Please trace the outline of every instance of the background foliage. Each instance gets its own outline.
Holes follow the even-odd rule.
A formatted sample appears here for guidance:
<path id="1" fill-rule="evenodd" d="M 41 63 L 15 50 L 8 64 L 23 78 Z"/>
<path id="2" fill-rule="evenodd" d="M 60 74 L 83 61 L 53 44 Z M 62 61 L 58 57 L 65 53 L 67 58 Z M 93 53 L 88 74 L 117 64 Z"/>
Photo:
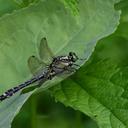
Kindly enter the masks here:
<path id="1" fill-rule="evenodd" d="M 25 104 L 14 120 L 13 119 L 27 99 L 34 92 L 30 92 L 22 95 L 17 94 L 17 95 L 0 104 L 0 128 L 7 128 L 11 127 L 11 122 L 13 121 L 12 126 L 13 128 L 17 127 L 46 128 L 66 128 L 70 127 L 77 128 L 98 128 L 96 127 L 105 128 L 126 128 L 128 125 L 127 111 L 128 107 L 127 72 L 127 58 L 128 54 L 127 50 L 128 46 L 128 32 L 127 28 L 128 24 L 128 4 L 127 0 L 120 1 L 118 0 L 106 0 L 108 1 L 101 0 L 97 1 L 89 0 L 57 0 L 53 2 L 42 0 L 10 0 L 6 1 L 0 0 L 0 32 L 1 30 L 0 39 L 0 60 L 1 80 L 0 91 L 1 93 L 7 89 L 15 85 L 24 81 L 31 76 L 26 64 L 27 58 L 31 55 L 36 54 L 38 57 L 38 52 L 37 48 L 41 37 L 45 35 L 48 39 L 50 47 L 55 54 L 63 54 L 70 50 L 76 51 L 80 56 L 89 59 L 77 72 L 67 79 L 62 81 L 61 83 L 59 79 L 52 80 L 54 81 L 46 84 L 46 88 L 44 87 L 42 92 L 34 94 Z M 119 9 L 122 11 L 121 18 Z M 54 86 L 48 89 L 47 88 L 54 84 Z M 54 98 L 59 102 L 55 103 Z"/>

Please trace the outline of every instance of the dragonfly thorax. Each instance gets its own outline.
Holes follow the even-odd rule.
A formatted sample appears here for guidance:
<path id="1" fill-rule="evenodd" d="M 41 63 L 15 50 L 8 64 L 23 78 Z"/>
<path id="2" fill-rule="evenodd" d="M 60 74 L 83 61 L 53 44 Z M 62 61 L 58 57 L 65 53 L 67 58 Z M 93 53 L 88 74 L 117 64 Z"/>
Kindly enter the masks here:
<path id="1" fill-rule="evenodd" d="M 78 58 L 74 52 L 68 52 L 70 53 L 66 56 L 59 56 L 55 58 L 53 58 L 53 60 L 50 66 L 50 68 L 54 70 L 59 70 L 57 69 L 62 70 L 68 68 L 66 67 L 71 67 L 78 59 Z"/>

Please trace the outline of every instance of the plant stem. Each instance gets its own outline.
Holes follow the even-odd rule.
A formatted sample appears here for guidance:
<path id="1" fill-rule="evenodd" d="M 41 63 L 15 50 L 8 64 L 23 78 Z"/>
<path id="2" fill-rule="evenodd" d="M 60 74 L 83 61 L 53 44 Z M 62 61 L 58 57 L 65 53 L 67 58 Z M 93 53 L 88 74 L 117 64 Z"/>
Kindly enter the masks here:
<path id="1" fill-rule="evenodd" d="M 37 106 L 36 101 L 36 97 L 34 95 L 30 100 L 30 115 L 31 121 L 30 119 L 31 123 L 31 128 L 36 128 L 37 127 L 36 124 L 37 126 L 36 114 L 36 110 Z"/>
<path id="2" fill-rule="evenodd" d="M 82 123 L 82 119 L 81 112 L 77 111 L 76 112 L 76 122 L 75 120 L 76 123 L 75 124 L 76 128 L 83 128 Z"/>

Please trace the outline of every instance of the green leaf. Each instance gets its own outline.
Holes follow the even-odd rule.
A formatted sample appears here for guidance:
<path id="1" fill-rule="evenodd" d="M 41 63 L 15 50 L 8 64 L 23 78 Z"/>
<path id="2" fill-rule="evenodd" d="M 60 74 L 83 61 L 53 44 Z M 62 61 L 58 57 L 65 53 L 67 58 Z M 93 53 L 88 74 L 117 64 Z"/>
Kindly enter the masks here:
<path id="1" fill-rule="evenodd" d="M 75 74 L 72 78 L 62 82 L 59 86 L 55 86 L 52 91 L 57 101 L 59 100 L 67 106 L 73 107 L 74 109 L 79 110 L 89 116 L 98 123 L 99 127 L 104 128 L 108 128 L 114 127 L 112 128 L 117 128 L 120 126 L 121 128 L 125 127 L 125 126 L 121 119 L 120 115 L 118 115 L 120 111 L 121 111 L 122 115 L 127 112 L 126 111 L 123 113 L 121 110 L 121 104 L 125 104 L 125 100 L 122 99 L 121 96 L 123 92 L 123 88 L 120 87 L 111 82 L 112 77 L 114 77 L 115 73 L 118 72 L 118 68 L 113 63 L 109 61 L 99 61 L 96 63 L 92 63 L 83 68 Z"/>
<path id="2" fill-rule="evenodd" d="M 128 8 L 127 10 L 128 5 L 128 1 L 127 0 L 123 0 L 115 6 L 117 10 L 118 9 L 122 9 L 122 11 L 121 22 L 128 22 Z"/>
<path id="3" fill-rule="evenodd" d="M 12 13 L 14 11 L 27 7 L 32 4 L 36 4 L 39 0 L 5 0 L 7 1 L 3 0 L 0 0 L 0 16 L 2 16 Z"/>
<path id="4" fill-rule="evenodd" d="M 7 1 L 3 0 L 0 0 L 0 16 L 3 16 L 5 14 L 10 13 L 14 10 L 20 9 L 20 6 L 16 4 L 13 0 L 5 0 Z"/>
<path id="5" fill-rule="evenodd" d="M 32 5 L 26 8 L 5 16 L 0 19 L 0 51 L 0 83 L 1 83 L 0 90 L 1 93 L 7 89 L 13 86 L 23 82 L 31 77 L 30 73 L 27 66 L 27 62 L 28 58 L 32 55 L 38 56 L 38 46 L 42 37 L 46 37 L 54 55 L 61 55 L 66 54 L 70 51 L 75 51 L 79 57 L 89 58 L 93 51 L 98 40 L 114 32 L 116 28 L 119 23 L 120 13 L 119 11 L 115 11 L 114 4 L 118 1 L 114 0 L 104 1 L 102 0 L 93 2 L 89 0 L 83 0 L 79 1 L 77 6 L 78 10 L 78 14 L 74 16 L 71 12 L 71 10 L 66 8 L 63 3 L 57 0 L 52 1 L 50 0 L 41 1 L 35 5 Z M 14 117 L 25 101 L 31 94 L 31 93 L 24 94 L 20 95 L 18 94 L 9 99 L 2 102 L 0 108 L 1 106 L 0 112 L 2 116 L 0 118 L 0 128 L 8 128 Z M 61 81 L 63 79 L 59 78 L 50 81 L 43 85 L 44 89 L 46 89 L 52 85 Z M 13 115 L 6 118 L 2 118 L 8 115 Z"/>

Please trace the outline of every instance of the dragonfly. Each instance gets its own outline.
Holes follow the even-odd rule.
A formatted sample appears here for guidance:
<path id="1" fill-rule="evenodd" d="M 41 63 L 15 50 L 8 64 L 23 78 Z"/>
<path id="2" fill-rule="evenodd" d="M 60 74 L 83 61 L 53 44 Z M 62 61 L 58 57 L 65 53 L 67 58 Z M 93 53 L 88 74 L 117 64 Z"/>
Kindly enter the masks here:
<path id="1" fill-rule="evenodd" d="M 77 71 L 75 70 L 77 69 L 72 66 L 80 66 L 74 63 L 79 59 L 75 52 L 69 52 L 68 55 L 58 56 L 54 57 L 54 56 L 51 50 L 48 46 L 47 39 L 45 37 L 41 39 L 39 50 L 39 58 L 35 56 L 30 56 L 28 59 L 28 66 L 30 70 L 30 71 L 33 75 L 33 77 L 29 80 L 23 83 L 8 90 L 1 95 L 0 96 L 0 101 L 2 101 L 12 96 L 17 92 L 21 90 L 22 90 L 30 85 L 35 83 L 37 82 L 39 83 L 35 86 L 40 87 L 45 81 L 49 80 L 53 80 L 51 79 L 59 74 L 61 74 L 66 71 L 71 72 Z"/>

